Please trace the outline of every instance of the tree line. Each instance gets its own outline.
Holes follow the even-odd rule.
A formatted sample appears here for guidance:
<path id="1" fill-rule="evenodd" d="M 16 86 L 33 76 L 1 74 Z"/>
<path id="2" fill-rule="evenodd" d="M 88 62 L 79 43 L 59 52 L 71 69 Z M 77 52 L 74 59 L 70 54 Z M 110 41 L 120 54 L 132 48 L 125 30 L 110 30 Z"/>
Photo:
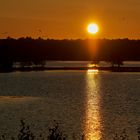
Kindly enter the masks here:
<path id="1" fill-rule="evenodd" d="M 71 40 L 66 40 L 68 39 L 61 40 L 47 39 L 45 40 L 41 38 L 35 39 L 33 39 L 30 37 L 16 39 L 8 37 L 7 39 L 0 39 L 0 67 L 5 68 L 12 68 L 14 63 L 20 63 L 21 66 L 29 65 L 40 66 L 40 67 L 44 66 L 46 61 L 51 60 L 58 61 L 56 60 L 67 61 L 92 61 L 96 63 L 100 61 L 107 61 L 112 63 L 112 65 L 116 64 L 121 65 L 123 61 L 140 61 L 140 40 L 118 39 L 111 40 L 109 39 L 89 39 L 81 40 L 83 39 Z"/>

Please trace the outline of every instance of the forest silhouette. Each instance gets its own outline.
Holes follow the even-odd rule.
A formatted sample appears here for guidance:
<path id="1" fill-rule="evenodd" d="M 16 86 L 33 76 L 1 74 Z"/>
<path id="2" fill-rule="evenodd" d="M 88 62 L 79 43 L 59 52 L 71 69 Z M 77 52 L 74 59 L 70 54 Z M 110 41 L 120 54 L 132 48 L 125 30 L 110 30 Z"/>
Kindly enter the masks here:
<path id="1" fill-rule="evenodd" d="M 59 40 L 49 39 L 45 40 L 41 38 L 35 39 L 33 39 L 30 37 L 15 39 L 9 37 L 6 39 L 0 39 L 0 68 L 3 69 L 11 69 L 13 68 L 13 64 L 19 62 L 22 66 L 27 65 L 44 66 L 45 62 L 50 61 L 92 61 L 96 63 L 96 62 L 103 61 L 111 62 L 112 64 L 116 64 L 121 65 L 123 61 L 140 61 L 140 40 L 118 39 L 97 39 L 91 40 L 93 39 L 89 39 L 81 40 L 83 39 L 71 40 L 63 39 L 65 40 Z"/>

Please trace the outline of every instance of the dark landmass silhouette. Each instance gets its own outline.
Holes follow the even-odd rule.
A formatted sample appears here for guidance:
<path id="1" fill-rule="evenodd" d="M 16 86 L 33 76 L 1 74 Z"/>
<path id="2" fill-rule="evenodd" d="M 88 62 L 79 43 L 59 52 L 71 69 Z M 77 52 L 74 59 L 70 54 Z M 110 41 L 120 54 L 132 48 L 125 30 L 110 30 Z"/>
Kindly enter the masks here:
<path id="1" fill-rule="evenodd" d="M 89 39 L 81 40 L 83 39 L 71 40 L 63 39 L 65 40 L 59 40 L 49 39 L 45 40 L 41 38 L 35 39 L 33 39 L 30 37 L 15 39 L 9 37 L 6 39 L 0 39 L 0 70 L 3 71 L 8 71 L 13 70 L 13 64 L 16 63 L 20 63 L 20 70 L 21 70 L 25 67 L 33 65 L 37 68 L 44 68 L 47 61 L 91 61 L 96 64 L 101 61 L 106 61 L 111 63 L 113 68 L 116 63 L 119 68 L 123 63 L 123 61 L 140 61 L 140 40 L 118 39 L 97 39 L 91 40 L 93 39 Z M 27 67 L 26 70 L 28 70 Z M 138 71 L 140 70 L 135 70 Z"/>
<path id="2" fill-rule="evenodd" d="M 60 123 L 59 123 L 54 120 L 54 124 L 51 126 L 50 126 L 44 130 L 43 130 L 40 132 L 33 132 L 32 130 L 32 126 L 26 124 L 24 120 L 21 120 L 20 123 L 20 128 L 17 134 L 18 135 L 13 134 L 9 134 L 5 132 L 4 135 L 2 132 L 1 137 L 2 138 L 0 139 L 5 140 L 9 138 L 9 140 L 46 140 L 44 139 L 51 140 L 69 140 L 71 135 L 72 134 L 68 134 L 63 130 L 62 129 Z M 112 135 L 112 140 L 129 140 L 131 135 L 127 131 L 127 129 L 123 129 L 118 133 L 114 132 L 112 133 L 110 132 L 111 137 Z M 74 131 L 73 133 L 72 140 L 77 140 L 75 139 L 84 140 L 86 139 L 86 134 L 77 134 Z M 136 140 L 140 140 L 140 127 L 137 127 L 135 131 L 135 137 L 138 139 Z M 77 135 L 79 136 L 77 138 L 76 134 Z M 43 132 L 47 132 L 47 134 L 45 133 Z"/>

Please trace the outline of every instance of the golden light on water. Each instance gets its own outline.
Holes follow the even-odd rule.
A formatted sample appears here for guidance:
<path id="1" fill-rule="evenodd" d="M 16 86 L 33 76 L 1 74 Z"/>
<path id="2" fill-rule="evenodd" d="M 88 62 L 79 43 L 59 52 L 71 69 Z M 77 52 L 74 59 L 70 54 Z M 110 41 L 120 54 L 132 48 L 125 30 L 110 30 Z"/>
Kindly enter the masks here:
<path id="1" fill-rule="evenodd" d="M 88 71 L 86 72 L 91 73 L 98 73 L 100 71 L 97 69 L 88 69 Z"/>
<path id="2" fill-rule="evenodd" d="M 98 91 L 96 86 L 96 82 L 95 79 L 97 74 L 98 73 L 94 72 L 98 70 L 88 70 L 87 73 L 87 81 L 86 85 L 87 83 L 86 89 L 87 93 L 86 98 L 86 105 L 85 120 L 84 124 L 85 124 L 84 132 L 85 136 L 85 140 L 100 140 L 101 138 L 101 130 L 100 119 L 99 104 L 99 100 L 100 96 L 97 91 Z"/>
<path id="3" fill-rule="evenodd" d="M 99 28 L 97 24 L 95 23 L 90 23 L 87 27 L 87 29 L 88 33 L 92 34 L 96 34 L 99 30 Z"/>
<path id="4" fill-rule="evenodd" d="M 90 68 L 97 66 L 95 64 L 91 64 L 91 63 L 86 66 Z"/>

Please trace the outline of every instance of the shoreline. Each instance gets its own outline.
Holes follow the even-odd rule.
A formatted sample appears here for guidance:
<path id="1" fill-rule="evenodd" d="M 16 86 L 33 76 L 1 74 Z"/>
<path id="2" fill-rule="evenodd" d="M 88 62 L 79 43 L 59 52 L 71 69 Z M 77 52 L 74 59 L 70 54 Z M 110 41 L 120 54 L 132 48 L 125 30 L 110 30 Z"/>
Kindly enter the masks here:
<path id="1" fill-rule="evenodd" d="M 140 72 L 140 67 L 26 67 L 24 68 L 18 68 L 6 69 L 2 69 L 1 68 L 0 73 L 6 73 L 18 71 L 22 72 L 39 71 L 53 70 L 51 71 L 56 70 L 96 70 L 103 71 L 118 72 Z"/>

